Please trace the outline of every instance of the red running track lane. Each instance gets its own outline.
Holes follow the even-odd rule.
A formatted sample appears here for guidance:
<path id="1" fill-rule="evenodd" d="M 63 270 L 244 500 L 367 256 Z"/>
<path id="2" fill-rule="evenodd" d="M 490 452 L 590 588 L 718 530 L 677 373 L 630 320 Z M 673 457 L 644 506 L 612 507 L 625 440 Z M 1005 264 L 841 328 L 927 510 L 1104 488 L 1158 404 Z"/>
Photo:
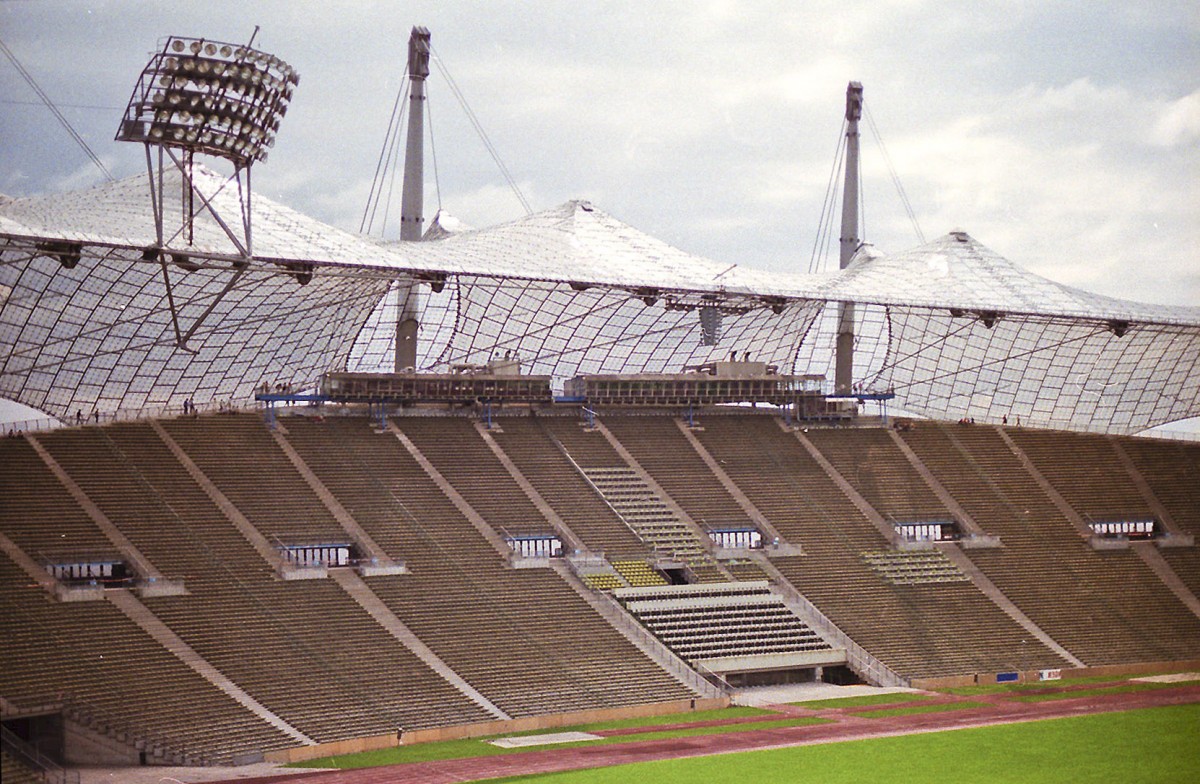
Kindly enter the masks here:
<path id="1" fill-rule="evenodd" d="M 1144 691 L 1059 699 L 1033 703 L 1012 702 L 999 695 L 960 698 L 964 701 L 986 702 L 986 706 L 942 712 L 871 719 L 843 710 L 811 711 L 806 714 L 833 719 L 829 724 L 744 731 L 733 733 L 566 749 L 547 749 L 497 756 L 415 763 L 342 771 L 328 771 L 237 780 L 239 784 L 455 784 L 489 778 L 526 775 L 667 759 L 682 758 L 965 728 L 1200 702 L 1200 685 L 1192 684 Z"/>

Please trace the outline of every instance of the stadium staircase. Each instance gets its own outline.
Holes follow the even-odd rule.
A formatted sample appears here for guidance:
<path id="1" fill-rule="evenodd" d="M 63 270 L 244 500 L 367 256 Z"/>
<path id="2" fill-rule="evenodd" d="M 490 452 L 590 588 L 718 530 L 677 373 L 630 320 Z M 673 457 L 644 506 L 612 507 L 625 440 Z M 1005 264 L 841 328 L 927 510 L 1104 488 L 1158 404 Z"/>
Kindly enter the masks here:
<path id="1" fill-rule="evenodd" d="M 619 465 L 619 459 L 600 433 L 583 429 L 576 418 L 538 416 L 534 418 L 516 418 L 503 420 L 503 432 L 493 435 L 495 440 L 591 552 L 602 553 L 611 561 L 624 560 L 646 561 L 654 555 L 638 536 L 594 490 L 577 467 Z"/>
<path id="2" fill-rule="evenodd" d="M 611 435 L 620 443 L 633 459 L 682 510 L 703 529 L 754 526 L 756 522 L 721 483 L 714 476 L 677 427 L 674 418 L 637 416 L 603 416 L 603 423 Z"/>
<path id="3" fill-rule="evenodd" d="M 697 523 L 670 495 L 609 430 L 599 418 L 595 418 L 594 427 L 609 443 L 619 458 L 621 469 L 615 472 L 610 468 L 591 469 L 587 472 L 589 480 L 611 506 L 616 498 L 627 505 L 614 507 L 624 517 L 626 510 L 634 514 L 626 520 L 657 552 L 664 552 L 659 542 L 665 539 L 664 545 L 674 539 L 677 550 L 670 556 L 687 564 L 691 582 L 724 582 L 732 580 L 732 576 L 713 556 L 714 544 Z M 595 477 L 607 474 L 607 487 L 595 484 Z"/>
<path id="4" fill-rule="evenodd" d="M 603 421 L 611 435 L 618 440 L 633 460 L 681 510 L 703 530 L 709 532 L 725 529 L 755 529 L 774 551 L 787 544 L 765 516 L 761 514 L 721 469 L 720 465 L 705 451 L 683 420 L 667 417 L 605 416 Z M 761 572 L 752 564 L 723 562 L 726 570 L 737 579 L 739 572 L 749 574 L 749 579 L 761 579 Z"/>
<path id="5" fill-rule="evenodd" d="M 0 780 L 6 784 L 80 784 L 80 772 L 68 770 L 54 760 L 44 754 L 35 746 L 27 742 L 6 727 L 0 727 Z"/>
<path id="6" fill-rule="evenodd" d="M 675 653 L 701 671 L 719 673 L 806 669 L 824 665 L 840 665 L 846 662 L 845 652 L 836 650 L 787 606 L 766 581 L 617 589 L 613 594 L 626 610 Z"/>
<path id="7" fill-rule="evenodd" d="M 14 755 L 10 755 L 7 750 L 0 749 L 0 778 L 7 784 L 47 784 L 55 780 L 48 777 L 44 771 L 30 765 L 25 764 L 21 759 Z"/>

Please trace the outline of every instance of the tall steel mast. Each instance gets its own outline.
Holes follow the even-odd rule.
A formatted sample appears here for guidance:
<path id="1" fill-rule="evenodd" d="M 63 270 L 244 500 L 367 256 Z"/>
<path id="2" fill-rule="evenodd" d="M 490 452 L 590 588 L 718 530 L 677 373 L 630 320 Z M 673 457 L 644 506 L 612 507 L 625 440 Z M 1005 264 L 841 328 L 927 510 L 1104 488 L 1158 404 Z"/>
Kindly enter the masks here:
<path id="1" fill-rule="evenodd" d="M 400 240 L 405 241 L 421 240 L 423 224 L 423 153 L 425 94 L 425 81 L 429 74 L 430 40 L 431 36 L 428 28 L 417 26 L 411 30 L 408 52 L 408 70 L 410 81 L 410 99 L 402 196 Z M 417 282 L 411 279 L 400 283 L 397 289 L 399 308 L 396 330 L 395 373 L 417 366 L 417 335 L 419 327 L 420 293 Z"/>
<path id="2" fill-rule="evenodd" d="M 853 81 L 848 84 L 846 95 L 846 146 L 840 248 L 840 269 L 846 269 L 861 242 L 859 235 L 859 137 L 858 123 L 862 115 L 863 88 L 860 82 Z M 838 326 L 836 344 L 835 377 L 835 394 L 850 394 L 853 390 L 853 363 L 855 311 L 853 302 L 840 302 L 838 306 Z"/>

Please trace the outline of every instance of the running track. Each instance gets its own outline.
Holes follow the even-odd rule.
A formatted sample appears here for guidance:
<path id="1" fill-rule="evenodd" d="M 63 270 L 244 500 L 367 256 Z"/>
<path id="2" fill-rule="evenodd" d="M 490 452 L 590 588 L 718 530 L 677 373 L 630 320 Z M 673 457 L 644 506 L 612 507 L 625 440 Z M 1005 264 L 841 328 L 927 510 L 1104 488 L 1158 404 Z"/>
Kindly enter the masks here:
<path id="1" fill-rule="evenodd" d="M 791 706 L 771 706 L 782 714 L 831 719 L 833 723 L 610 745 L 531 751 L 498 756 L 416 763 L 345 771 L 328 771 L 238 780 L 239 784 L 454 784 L 488 778 L 525 775 L 666 759 L 681 758 L 945 730 L 1200 702 L 1200 683 L 1137 692 L 1106 694 L 1028 703 L 1010 701 L 1005 694 L 961 698 L 949 697 L 932 699 L 929 703 L 963 701 L 987 703 L 982 707 L 973 707 L 937 713 L 912 714 L 887 718 L 865 718 L 854 714 L 872 708 L 809 710 Z M 777 719 L 781 716 L 767 716 L 763 719 Z M 754 723 L 743 719 L 736 723 Z"/>

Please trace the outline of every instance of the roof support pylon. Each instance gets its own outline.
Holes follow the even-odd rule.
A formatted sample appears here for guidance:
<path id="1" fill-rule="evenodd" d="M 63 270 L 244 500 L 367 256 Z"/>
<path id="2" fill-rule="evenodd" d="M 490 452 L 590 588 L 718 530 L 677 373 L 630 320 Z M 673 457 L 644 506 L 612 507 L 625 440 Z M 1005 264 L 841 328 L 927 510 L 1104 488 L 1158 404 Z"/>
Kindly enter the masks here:
<path id="1" fill-rule="evenodd" d="M 846 95 L 846 144 L 839 268 L 846 269 L 862 241 L 859 235 L 859 165 L 860 139 L 858 125 L 862 112 L 863 88 L 860 82 L 853 81 L 848 84 Z M 838 323 L 835 362 L 835 394 L 850 394 L 853 390 L 853 363 L 855 311 L 853 302 L 840 302 L 838 306 Z"/>
<path id="2" fill-rule="evenodd" d="M 425 94 L 425 82 L 429 73 L 430 33 L 427 28 L 416 26 L 411 30 L 408 52 L 408 73 L 411 84 L 402 197 L 400 240 L 405 241 L 419 241 L 422 235 L 423 221 L 423 153 Z M 417 335 L 419 328 L 420 294 L 416 280 L 401 280 L 397 287 L 397 304 L 398 310 L 396 331 L 395 372 L 417 367 Z"/>

